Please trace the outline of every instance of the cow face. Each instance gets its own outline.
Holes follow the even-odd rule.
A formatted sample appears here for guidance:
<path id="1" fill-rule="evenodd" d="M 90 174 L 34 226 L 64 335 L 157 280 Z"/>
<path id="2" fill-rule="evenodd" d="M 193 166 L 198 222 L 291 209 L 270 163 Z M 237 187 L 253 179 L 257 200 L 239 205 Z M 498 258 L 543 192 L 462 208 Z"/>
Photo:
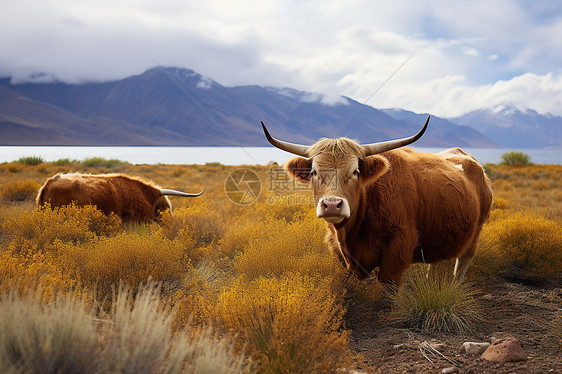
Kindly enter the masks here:
<path id="1" fill-rule="evenodd" d="M 410 144 L 421 138 L 427 128 L 430 117 L 428 116 L 423 128 L 415 135 L 407 138 L 361 145 L 347 138 L 329 139 L 324 138 L 311 146 L 306 146 L 287 142 L 276 139 L 271 136 L 263 122 L 262 127 L 267 140 L 276 147 L 299 156 L 287 162 L 285 166 L 289 173 L 298 179 L 312 182 L 316 204 L 318 216 L 333 224 L 339 224 L 352 218 L 363 197 L 363 190 L 366 185 L 373 182 L 389 169 L 388 160 L 378 154 Z"/>
<path id="2" fill-rule="evenodd" d="M 388 162 L 384 157 L 376 155 L 365 157 L 364 149 L 354 141 L 344 138 L 337 139 L 323 139 L 310 147 L 310 158 L 296 157 L 288 161 L 285 165 L 286 170 L 294 177 L 300 180 L 312 183 L 316 206 L 317 216 L 331 223 L 338 224 L 348 220 L 358 209 L 365 185 L 373 182 L 386 172 L 389 167 Z"/>
<path id="3" fill-rule="evenodd" d="M 168 197 L 166 196 L 160 196 L 155 202 L 153 206 L 153 210 L 154 220 L 159 220 L 164 212 L 169 209 L 170 215 L 172 212 L 172 206 L 170 201 Z"/>

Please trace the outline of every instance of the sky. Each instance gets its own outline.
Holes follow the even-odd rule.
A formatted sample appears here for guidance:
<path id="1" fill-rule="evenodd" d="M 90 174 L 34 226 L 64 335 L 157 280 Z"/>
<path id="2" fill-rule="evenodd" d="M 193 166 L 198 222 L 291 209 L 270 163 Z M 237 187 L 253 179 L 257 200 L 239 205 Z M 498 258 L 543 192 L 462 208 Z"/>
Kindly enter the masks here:
<path id="1" fill-rule="evenodd" d="M 468 1 L 450 0 L 344 0 L 265 0 L 259 1 L 183 0 L 0 0 L 0 76 L 11 77 L 14 83 L 60 81 L 75 83 L 116 80 L 139 74 L 155 66 L 189 68 L 225 86 L 252 85 L 286 87 L 320 94 L 325 104 L 341 103 L 341 95 L 377 108 L 398 108 L 445 117 L 455 117 L 474 110 L 504 104 L 562 116 L 562 2 L 549 0 L 472 0 Z"/>

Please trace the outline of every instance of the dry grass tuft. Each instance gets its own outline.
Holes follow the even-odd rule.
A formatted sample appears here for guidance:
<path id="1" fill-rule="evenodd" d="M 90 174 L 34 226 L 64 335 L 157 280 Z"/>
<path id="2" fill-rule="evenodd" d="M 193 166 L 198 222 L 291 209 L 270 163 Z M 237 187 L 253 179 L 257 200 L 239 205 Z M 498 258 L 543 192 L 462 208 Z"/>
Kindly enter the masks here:
<path id="1" fill-rule="evenodd" d="M 427 277 L 424 269 L 418 268 L 410 271 L 402 288 L 389 293 L 391 304 L 391 309 L 386 318 L 393 323 L 432 332 L 454 332 L 459 333 L 471 331 L 478 322 L 482 321 L 483 312 L 476 300 L 475 293 L 470 284 L 453 280 L 442 271 L 434 268 Z"/>
<path id="2" fill-rule="evenodd" d="M 174 333 L 172 329 L 173 310 L 161 303 L 159 287 L 153 283 L 140 287 L 135 295 L 125 286 L 120 287 L 109 316 L 99 318 L 91 308 L 80 298 L 71 296 L 57 298 L 47 303 L 40 303 L 38 295 L 18 296 L 13 292 L 0 295 L 0 373 L 26 372 L 55 373 L 184 373 L 204 374 L 209 373 L 242 373 L 251 371 L 244 357 L 235 355 L 231 342 L 217 337 L 211 328 L 185 330 Z"/>
<path id="3" fill-rule="evenodd" d="M 47 304 L 40 304 L 38 295 L 29 295 L 25 297 L 19 297 L 15 291 L 0 295 L 0 373 L 91 373 L 96 371 L 100 358 L 94 358 L 97 347 L 96 332 L 94 322 L 90 316 L 85 304 L 80 298 L 62 298 Z"/>

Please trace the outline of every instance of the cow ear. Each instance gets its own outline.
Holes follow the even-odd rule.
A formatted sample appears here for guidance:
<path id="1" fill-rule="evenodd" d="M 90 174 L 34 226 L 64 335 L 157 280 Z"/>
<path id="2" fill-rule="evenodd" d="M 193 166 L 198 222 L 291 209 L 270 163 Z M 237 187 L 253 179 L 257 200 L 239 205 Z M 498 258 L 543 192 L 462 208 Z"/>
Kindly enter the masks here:
<path id="1" fill-rule="evenodd" d="M 299 180 L 304 181 L 310 181 L 312 164 L 312 159 L 308 159 L 300 157 L 295 157 L 285 163 L 284 167 L 287 172 L 293 177 Z"/>
<path id="2" fill-rule="evenodd" d="M 360 179 L 362 182 L 367 184 L 375 181 L 388 171 L 390 167 L 390 165 L 388 161 L 385 157 L 377 155 L 372 155 L 360 161 L 359 170 L 360 168 Z"/>

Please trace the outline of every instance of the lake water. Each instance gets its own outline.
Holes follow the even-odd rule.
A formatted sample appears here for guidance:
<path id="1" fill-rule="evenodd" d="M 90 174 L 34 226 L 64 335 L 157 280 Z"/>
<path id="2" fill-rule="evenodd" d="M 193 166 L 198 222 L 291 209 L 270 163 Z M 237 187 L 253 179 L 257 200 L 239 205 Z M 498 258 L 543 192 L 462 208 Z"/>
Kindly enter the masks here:
<path id="1" fill-rule="evenodd" d="M 108 159 L 117 159 L 134 164 L 203 164 L 217 162 L 226 165 L 266 165 L 271 162 L 284 163 L 292 156 L 288 153 L 272 147 L 144 147 L 140 146 L 122 147 L 112 147 L 36 146 L 0 146 L 0 163 L 16 161 L 20 158 L 33 156 L 40 157 L 47 161 L 55 161 L 61 159 L 82 160 L 94 157 L 102 157 Z M 518 150 L 531 156 L 531 162 L 538 164 L 562 164 L 562 150 L 523 149 Z M 512 151 L 511 149 L 497 149 L 465 148 L 463 149 L 475 156 L 481 163 L 500 163 L 502 154 Z M 433 153 L 444 150 L 444 148 L 418 148 L 417 151 Z"/>

